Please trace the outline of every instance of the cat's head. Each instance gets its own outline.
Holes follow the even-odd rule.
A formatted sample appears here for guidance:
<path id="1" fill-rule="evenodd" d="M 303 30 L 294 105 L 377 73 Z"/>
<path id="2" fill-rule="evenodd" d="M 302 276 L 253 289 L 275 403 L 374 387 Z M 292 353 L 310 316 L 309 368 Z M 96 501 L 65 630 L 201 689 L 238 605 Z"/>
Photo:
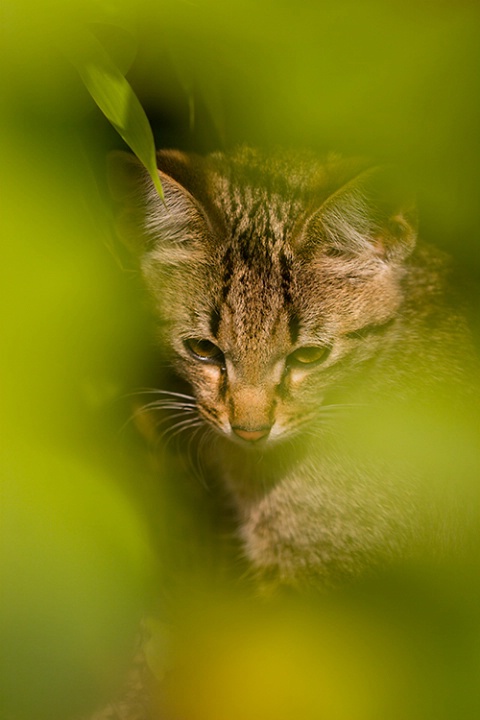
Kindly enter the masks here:
<path id="1" fill-rule="evenodd" d="M 157 158 L 164 194 L 162 202 L 146 172 L 132 155 L 114 154 L 109 165 L 113 196 L 121 206 L 118 225 L 125 242 L 134 249 L 157 317 L 162 345 L 169 352 L 178 373 L 190 383 L 200 415 L 222 435 L 246 446 L 262 447 L 293 436 L 315 423 L 334 389 L 341 387 L 386 344 L 402 300 L 401 282 L 405 261 L 416 242 L 411 210 L 402 209 L 394 201 L 385 172 L 362 161 L 345 161 L 333 156 L 322 162 L 286 154 L 267 158 L 252 150 L 244 149 L 233 155 L 214 154 L 203 158 L 174 151 L 159 152 Z"/>

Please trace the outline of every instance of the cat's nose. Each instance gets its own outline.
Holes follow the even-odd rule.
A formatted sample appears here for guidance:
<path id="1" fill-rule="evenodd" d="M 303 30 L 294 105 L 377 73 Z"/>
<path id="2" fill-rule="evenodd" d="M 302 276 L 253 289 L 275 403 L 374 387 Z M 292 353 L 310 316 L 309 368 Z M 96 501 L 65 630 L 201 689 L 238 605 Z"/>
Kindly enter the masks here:
<path id="1" fill-rule="evenodd" d="M 236 435 L 244 440 L 251 442 L 254 442 L 266 437 L 267 437 L 270 432 L 271 428 L 270 426 L 266 426 L 260 427 L 256 429 L 250 430 L 240 427 L 236 426 L 232 426 L 232 430 Z"/>

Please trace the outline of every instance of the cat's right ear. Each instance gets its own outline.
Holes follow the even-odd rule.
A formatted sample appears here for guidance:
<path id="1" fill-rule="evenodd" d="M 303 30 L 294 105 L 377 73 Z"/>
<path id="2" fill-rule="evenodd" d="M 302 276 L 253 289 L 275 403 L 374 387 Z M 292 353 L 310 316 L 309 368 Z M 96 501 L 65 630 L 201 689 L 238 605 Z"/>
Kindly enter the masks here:
<path id="1" fill-rule="evenodd" d="M 130 250 L 139 255 L 152 251 L 160 262 L 173 263 L 195 254 L 195 246 L 200 238 L 208 231 L 208 219 L 201 205 L 181 182 L 162 170 L 158 170 L 164 196 L 162 200 L 147 171 L 134 155 L 117 150 L 108 156 L 107 175 L 111 196 L 119 207 L 114 226 L 119 237 Z M 157 163 L 170 159 L 170 165 L 177 175 L 179 167 L 190 164 L 188 156 L 175 150 L 157 154 Z"/>

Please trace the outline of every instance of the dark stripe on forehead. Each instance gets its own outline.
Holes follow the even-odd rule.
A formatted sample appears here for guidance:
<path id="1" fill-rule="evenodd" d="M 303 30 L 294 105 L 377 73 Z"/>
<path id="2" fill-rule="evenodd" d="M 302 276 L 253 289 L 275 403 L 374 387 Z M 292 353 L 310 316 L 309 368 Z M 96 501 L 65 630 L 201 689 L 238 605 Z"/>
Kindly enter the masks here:
<path id="1" fill-rule="evenodd" d="M 292 298 L 292 264 L 290 260 L 282 249 L 279 254 L 279 259 L 281 278 L 282 287 L 285 303 L 287 306 L 291 306 L 293 301 Z"/>
<path id="2" fill-rule="evenodd" d="M 223 275 L 222 284 L 222 297 L 225 302 L 228 295 L 230 288 L 233 276 L 234 268 L 234 264 L 233 251 L 231 245 L 229 245 L 226 250 L 222 262 L 224 271 Z"/>
<path id="3" fill-rule="evenodd" d="M 297 313 L 294 311 L 289 314 L 289 330 L 290 338 L 292 345 L 295 345 L 298 339 L 299 335 L 301 322 L 299 317 Z"/>
<path id="4" fill-rule="evenodd" d="M 270 276 L 273 268 L 273 262 L 271 249 L 269 239 L 252 227 L 239 235 L 236 240 L 237 258 L 242 265 L 264 276 Z"/>
<path id="5" fill-rule="evenodd" d="M 211 310 L 210 317 L 210 329 L 213 337 L 217 339 L 219 327 L 220 321 L 220 313 L 217 307 L 215 307 Z"/>

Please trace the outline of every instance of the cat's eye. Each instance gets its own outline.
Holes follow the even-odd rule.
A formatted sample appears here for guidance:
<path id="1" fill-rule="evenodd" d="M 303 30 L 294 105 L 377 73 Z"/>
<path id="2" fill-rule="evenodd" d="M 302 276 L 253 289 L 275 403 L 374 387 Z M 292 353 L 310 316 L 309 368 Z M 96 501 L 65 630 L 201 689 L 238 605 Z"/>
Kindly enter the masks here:
<path id="1" fill-rule="evenodd" d="M 289 355 L 287 359 L 287 367 L 302 367 L 315 365 L 326 359 L 330 349 L 328 346 L 305 346 L 299 348 Z"/>
<path id="2" fill-rule="evenodd" d="M 224 360 L 224 356 L 221 350 L 213 343 L 207 340 L 191 338 L 185 341 L 185 346 L 192 355 L 198 359 L 204 361 L 219 364 L 223 364 Z"/>

